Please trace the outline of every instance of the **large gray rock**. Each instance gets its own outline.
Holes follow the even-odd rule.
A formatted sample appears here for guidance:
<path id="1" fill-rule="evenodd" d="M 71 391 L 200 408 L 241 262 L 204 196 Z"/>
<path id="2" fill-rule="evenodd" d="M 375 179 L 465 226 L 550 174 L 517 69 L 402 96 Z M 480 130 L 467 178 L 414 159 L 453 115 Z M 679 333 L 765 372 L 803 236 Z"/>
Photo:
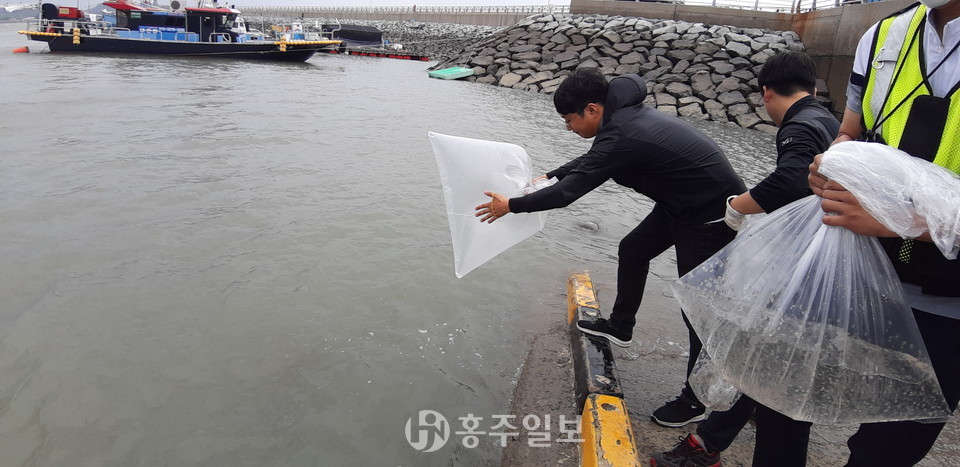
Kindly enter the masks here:
<path id="1" fill-rule="evenodd" d="M 656 42 L 663 42 L 668 44 L 673 42 L 677 40 L 680 36 L 674 33 L 669 33 L 657 36 L 659 35 L 654 35 L 653 39 L 655 43 Z"/>
<path id="2" fill-rule="evenodd" d="M 726 75 L 734 71 L 735 69 L 734 65 L 730 64 L 729 62 L 725 61 L 716 60 L 708 63 L 709 66 L 717 73 L 722 75 Z"/>
<path id="3" fill-rule="evenodd" d="M 737 91 L 728 91 L 730 92 L 725 92 L 718 95 L 717 100 L 721 103 L 727 106 L 740 103 L 746 103 L 747 101 L 741 93 Z"/>
<path id="4" fill-rule="evenodd" d="M 737 42 L 747 44 L 752 40 L 751 36 L 729 32 L 725 34 L 724 33 L 723 38 L 728 42 Z"/>
<path id="5" fill-rule="evenodd" d="M 569 60 L 578 59 L 580 58 L 580 54 L 576 52 L 568 50 L 558 54 L 554 57 L 553 61 L 558 62 L 565 62 Z"/>
<path id="6" fill-rule="evenodd" d="M 597 59 L 597 61 L 601 68 L 610 68 L 614 69 L 621 64 L 615 58 L 609 57 L 601 57 Z"/>
<path id="7" fill-rule="evenodd" d="M 644 78 L 648 80 L 655 80 L 669 71 L 671 67 L 661 67 L 656 69 L 649 72 L 645 73 Z"/>
<path id="8" fill-rule="evenodd" d="M 748 57 L 754 53 L 754 50 L 748 45 L 742 44 L 738 42 L 728 42 L 725 48 L 730 53 L 734 56 L 743 57 Z"/>
<path id="9" fill-rule="evenodd" d="M 638 19 L 633 28 L 637 31 L 647 31 L 653 28 L 653 23 L 644 19 Z"/>
<path id="10" fill-rule="evenodd" d="M 530 51 L 532 52 L 527 52 L 515 54 L 511 57 L 514 61 L 535 61 L 539 62 L 542 56 L 541 53 Z"/>
<path id="11" fill-rule="evenodd" d="M 622 41 L 621 36 L 616 32 L 612 30 L 608 30 L 601 34 L 601 37 L 610 42 L 610 44 L 614 44 Z"/>
<path id="12" fill-rule="evenodd" d="M 678 116 L 677 107 L 675 106 L 666 105 L 664 106 L 659 106 L 658 105 L 657 110 L 672 116 Z"/>
<path id="13" fill-rule="evenodd" d="M 677 106 L 677 101 L 676 97 L 670 94 L 666 93 L 655 93 L 654 97 L 657 106 L 663 106 L 667 105 L 672 106 Z"/>
<path id="14" fill-rule="evenodd" d="M 738 70 L 750 68 L 755 64 L 748 59 L 743 57 L 730 58 L 729 63 L 732 65 Z"/>
<path id="15" fill-rule="evenodd" d="M 693 92 L 691 86 L 688 85 L 681 82 L 674 82 L 666 85 L 666 91 L 672 95 L 679 97 L 685 97 L 692 96 Z"/>
<path id="16" fill-rule="evenodd" d="M 551 72 L 537 72 L 532 74 L 522 81 L 523 83 L 528 84 L 536 84 L 553 79 L 555 75 Z"/>
<path id="17" fill-rule="evenodd" d="M 747 69 L 738 70 L 731 73 L 731 77 L 737 78 L 742 81 L 748 81 L 755 78 L 755 74 L 751 70 Z"/>
<path id="18" fill-rule="evenodd" d="M 614 73 L 618 75 L 631 74 L 636 74 L 640 73 L 640 66 L 635 64 L 629 65 L 621 64 L 615 69 Z"/>
<path id="19" fill-rule="evenodd" d="M 699 92 L 712 88 L 714 86 L 709 74 L 704 72 L 694 74 L 691 78 L 691 86 L 694 91 Z"/>
<path id="20" fill-rule="evenodd" d="M 737 124 L 745 128 L 750 128 L 759 123 L 761 123 L 761 119 L 757 115 L 752 113 L 747 114 L 738 116 L 734 119 L 737 123 Z"/>
<path id="21" fill-rule="evenodd" d="M 562 33 L 556 33 L 550 37 L 549 41 L 558 44 L 565 44 L 571 42 L 570 36 Z"/>
<path id="22" fill-rule="evenodd" d="M 505 87 L 511 87 L 520 82 L 524 78 L 520 74 L 514 73 L 507 73 L 507 74 L 500 78 L 499 85 Z"/>
<path id="23" fill-rule="evenodd" d="M 737 90 L 740 88 L 741 83 L 735 78 L 726 78 L 719 83 L 715 88 L 716 92 L 721 93 Z"/>
<path id="24" fill-rule="evenodd" d="M 727 108 L 727 113 L 732 117 L 743 115 L 751 112 L 752 110 L 749 104 L 743 103 L 731 105 Z"/>
<path id="25" fill-rule="evenodd" d="M 600 57 L 601 55 L 597 48 L 591 47 L 581 52 L 579 58 L 583 61 L 590 59 L 595 59 Z"/>
<path id="26" fill-rule="evenodd" d="M 620 64 L 629 65 L 643 63 L 645 60 L 644 56 L 638 52 L 634 51 L 627 54 L 620 59 Z"/>
<path id="27" fill-rule="evenodd" d="M 696 53 L 691 50 L 683 49 L 675 49 L 667 52 L 666 56 L 675 60 L 691 61 L 696 57 Z"/>
<path id="28" fill-rule="evenodd" d="M 491 56 L 478 56 L 470 60 L 469 64 L 476 67 L 486 67 L 494 63 L 494 58 Z"/>
<path id="29" fill-rule="evenodd" d="M 700 120 L 707 119 L 708 115 L 704 114 L 699 103 L 692 103 L 685 106 L 680 107 L 677 111 L 679 116 L 683 117 L 696 119 Z"/>
<path id="30" fill-rule="evenodd" d="M 681 74 L 671 73 L 666 73 L 658 79 L 659 83 L 666 85 L 673 83 L 687 83 L 689 79 L 687 75 L 680 73 Z"/>
<path id="31" fill-rule="evenodd" d="M 769 54 L 762 52 L 758 52 L 750 57 L 750 60 L 755 63 L 761 64 L 765 63 L 770 56 Z"/>
<path id="32" fill-rule="evenodd" d="M 672 33 L 677 33 L 677 28 L 673 25 L 670 25 L 653 30 L 652 33 L 655 36 Z"/>
<path id="33" fill-rule="evenodd" d="M 720 50 L 721 46 L 713 43 L 707 42 L 701 42 L 692 50 L 697 54 L 702 54 L 711 55 L 715 53 Z"/>
<path id="34" fill-rule="evenodd" d="M 703 106 L 707 113 L 711 118 L 713 120 L 725 122 L 728 120 L 725 108 L 726 106 L 714 100 L 706 100 L 703 105 Z"/>

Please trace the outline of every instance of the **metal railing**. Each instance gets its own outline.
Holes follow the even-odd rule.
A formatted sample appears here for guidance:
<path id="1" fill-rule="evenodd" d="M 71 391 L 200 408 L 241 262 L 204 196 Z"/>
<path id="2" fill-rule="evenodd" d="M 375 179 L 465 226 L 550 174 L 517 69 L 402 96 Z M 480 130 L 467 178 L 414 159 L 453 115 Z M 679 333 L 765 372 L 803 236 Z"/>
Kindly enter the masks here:
<path id="1" fill-rule="evenodd" d="M 315 13 L 332 12 L 382 14 L 488 14 L 521 13 L 531 15 L 541 13 L 570 13 L 570 5 L 526 5 L 524 6 L 421 6 L 390 7 L 384 6 L 332 6 L 328 7 L 314 6 L 251 6 L 243 7 L 243 11 L 249 13 L 260 13 L 268 11 L 282 13 Z M 691 6 L 700 6 L 786 13 L 795 13 L 832 8 L 848 4 L 866 3 L 872 0 L 697 0 L 660 0 L 659 3 L 673 3 Z"/>
<path id="2" fill-rule="evenodd" d="M 313 6 L 246 6 L 242 8 L 243 13 L 254 14 L 268 11 L 283 13 L 316 13 L 331 12 L 393 14 L 398 13 L 421 14 L 488 14 L 521 13 L 531 15 L 541 13 L 569 13 L 569 5 L 529 5 L 525 6 L 428 6 L 406 7 L 380 7 L 376 6 L 364 7 L 336 6 L 327 7 Z"/>
<path id="3" fill-rule="evenodd" d="M 841 6 L 845 4 L 864 3 L 862 0 L 848 1 L 834 0 L 685 0 L 678 2 L 690 6 L 704 6 L 730 8 L 736 9 L 785 13 L 797 13 L 832 8 Z"/>

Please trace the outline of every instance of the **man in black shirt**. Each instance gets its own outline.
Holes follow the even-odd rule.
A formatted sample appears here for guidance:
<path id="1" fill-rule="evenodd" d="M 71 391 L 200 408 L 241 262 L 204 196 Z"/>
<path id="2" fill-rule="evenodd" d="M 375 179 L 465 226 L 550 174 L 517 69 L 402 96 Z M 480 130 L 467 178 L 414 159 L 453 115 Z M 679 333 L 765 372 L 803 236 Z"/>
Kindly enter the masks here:
<path id="1" fill-rule="evenodd" d="M 776 137 L 777 165 L 773 172 L 748 192 L 727 199 L 725 222 L 738 231 L 745 214 L 770 212 L 812 193 L 807 179 L 813 158 L 827 149 L 839 132 L 839 121 L 815 100 L 816 68 L 811 58 L 802 53 L 788 52 L 770 57 L 759 72 L 758 84 L 763 91 L 765 109 L 779 127 Z M 796 421 L 760 405 L 743 394 L 729 411 L 714 412 L 671 451 L 654 455 L 651 459 L 651 466 L 720 465 L 719 452 L 729 447 L 755 410 L 758 426 L 757 444 L 752 465 L 786 467 L 805 464 L 810 424 Z M 775 441 L 761 435 L 761 428 L 766 434 L 775 429 L 778 435 Z"/>
<path id="2" fill-rule="evenodd" d="M 622 75 L 609 81 L 596 68 L 581 68 L 563 81 L 554 95 L 554 104 L 570 130 L 585 138 L 595 138 L 589 151 L 545 175 L 559 180 L 556 184 L 522 197 L 508 199 L 503 195 L 486 192 L 493 200 L 476 208 L 481 221 L 491 222 L 511 212 L 535 212 L 566 206 L 610 179 L 649 197 L 656 202 L 655 207 L 620 243 L 616 299 L 608 320 L 578 321 L 578 328 L 588 334 L 600 336 L 619 346 L 629 346 L 642 296 L 650 261 L 674 245 L 679 276 L 687 273 L 727 244 L 736 234 L 722 222 L 724 214 L 723 204 L 728 196 L 743 193 L 745 186 L 715 142 L 688 123 L 643 105 L 647 92 L 644 80 L 639 75 Z M 680 426 L 703 419 L 706 410 L 686 384 L 680 396 L 653 413 L 654 420 L 666 426 Z M 691 371 L 702 345 L 684 315 L 690 341 L 687 375 Z"/>

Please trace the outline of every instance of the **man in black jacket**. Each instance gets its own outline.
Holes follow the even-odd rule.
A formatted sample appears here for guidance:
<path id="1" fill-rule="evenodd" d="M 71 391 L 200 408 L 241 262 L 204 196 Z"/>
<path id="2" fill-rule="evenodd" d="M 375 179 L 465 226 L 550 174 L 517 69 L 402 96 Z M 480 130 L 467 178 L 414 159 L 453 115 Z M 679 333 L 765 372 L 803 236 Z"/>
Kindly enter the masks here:
<path id="1" fill-rule="evenodd" d="M 554 95 L 554 105 L 570 130 L 585 138 L 595 138 L 589 151 L 545 176 L 559 179 L 556 184 L 522 197 L 508 199 L 502 195 L 486 191 L 492 202 L 477 206 L 477 215 L 483 221 L 492 222 L 510 212 L 534 212 L 567 206 L 609 179 L 649 197 L 656 202 L 655 207 L 620 243 L 616 299 L 608 320 L 578 321 L 578 328 L 588 334 L 603 337 L 622 348 L 630 345 L 650 261 L 674 245 L 679 276 L 687 273 L 727 244 L 736 234 L 723 223 L 723 204 L 728 196 L 743 193 L 745 186 L 715 142 L 688 123 L 643 105 L 647 93 L 645 81 L 639 75 L 623 75 L 609 81 L 596 68 L 581 68 L 563 81 Z M 681 426 L 704 418 L 705 409 L 687 384 L 679 397 L 653 413 L 654 421 L 667 426 Z M 690 341 L 687 375 L 691 371 L 702 345 L 684 315 Z"/>
<path id="2" fill-rule="evenodd" d="M 794 201 L 812 194 L 808 182 L 809 166 L 816 156 L 828 148 L 838 133 L 840 124 L 829 110 L 820 105 L 815 98 L 816 70 L 813 60 L 803 53 L 787 52 L 768 58 L 758 76 L 758 85 L 762 88 L 765 108 L 779 128 L 776 136 L 777 164 L 773 172 L 749 191 L 727 199 L 725 220 L 732 229 L 739 230 L 745 214 L 770 212 Z M 810 423 L 796 421 L 758 404 L 744 394 L 728 411 L 714 412 L 672 450 L 654 455 L 649 463 L 656 467 L 697 465 L 702 466 L 720 465 L 719 452 L 729 447 L 756 409 L 758 432 L 752 465 L 785 467 L 805 465 Z M 780 435 L 773 439 L 763 435 L 772 431 Z"/>

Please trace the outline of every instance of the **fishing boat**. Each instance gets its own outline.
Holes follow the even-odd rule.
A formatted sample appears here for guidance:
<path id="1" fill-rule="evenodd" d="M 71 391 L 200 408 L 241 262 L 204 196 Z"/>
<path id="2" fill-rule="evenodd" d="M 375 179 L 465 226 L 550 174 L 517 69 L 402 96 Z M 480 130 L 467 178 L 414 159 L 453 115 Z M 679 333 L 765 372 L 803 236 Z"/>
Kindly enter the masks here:
<path id="1" fill-rule="evenodd" d="M 313 40 L 301 40 L 286 34 L 271 40 L 262 35 L 249 34 L 237 9 L 215 4 L 203 7 L 180 9 L 179 1 L 173 0 L 169 9 L 147 7 L 125 0 L 117 0 L 103 3 L 116 11 L 116 23 L 94 21 L 82 11 L 73 7 L 61 7 L 48 3 L 40 5 L 41 15 L 20 33 L 32 40 L 46 42 L 51 53 L 139 54 L 171 56 L 193 56 L 301 62 L 306 61 L 317 52 L 337 48 L 341 41 L 330 38 L 318 37 Z"/>

